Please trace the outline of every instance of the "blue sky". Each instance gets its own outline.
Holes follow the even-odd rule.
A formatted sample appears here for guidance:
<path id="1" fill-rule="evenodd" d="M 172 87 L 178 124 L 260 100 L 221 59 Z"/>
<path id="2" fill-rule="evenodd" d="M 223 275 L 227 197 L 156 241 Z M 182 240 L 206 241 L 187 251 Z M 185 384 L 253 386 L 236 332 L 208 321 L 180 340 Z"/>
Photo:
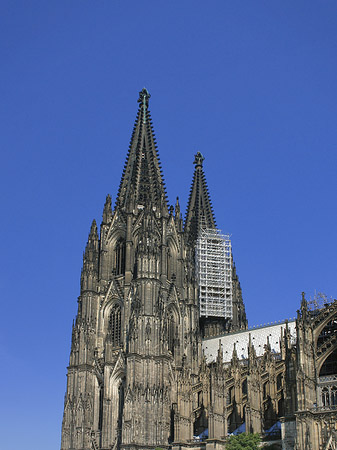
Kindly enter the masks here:
<path id="1" fill-rule="evenodd" d="M 8 450 L 59 450 L 66 368 L 70 350 L 71 324 L 76 313 L 82 255 L 92 219 L 100 221 L 106 194 L 116 195 L 137 109 L 138 92 L 145 86 L 151 93 L 150 107 L 170 203 L 178 194 L 185 209 L 192 177 L 194 153 L 201 151 L 205 157 L 204 167 L 219 229 L 230 233 L 250 326 L 296 316 L 302 290 L 313 296 L 316 290 L 337 298 L 336 122 L 337 118 L 337 3 L 333 0 L 180 1 L 54 0 L 17 1 L 3 0 L 0 4 L 0 81 L 1 215 L 1 251 L 2 320 L 0 350 L 2 366 L 0 426 L 2 430 L 2 447 Z"/>

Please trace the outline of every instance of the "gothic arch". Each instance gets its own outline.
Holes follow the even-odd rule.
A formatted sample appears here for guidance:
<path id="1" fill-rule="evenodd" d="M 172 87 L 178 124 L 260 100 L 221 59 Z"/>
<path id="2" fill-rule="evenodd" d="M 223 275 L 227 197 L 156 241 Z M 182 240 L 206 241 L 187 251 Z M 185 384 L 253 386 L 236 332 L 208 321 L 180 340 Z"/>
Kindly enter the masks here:
<path id="1" fill-rule="evenodd" d="M 335 352 L 335 358 L 335 362 L 337 368 L 337 347 L 336 345 L 331 348 L 327 354 L 322 355 L 322 357 L 320 363 L 317 367 L 317 370 L 318 376 L 325 376 L 320 374 L 324 365 L 327 361 L 329 358 L 330 360 L 332 356 Z M 337 369 L 336 372 L 335 371 L 334 375 L 337 375 Z M 324 359 L 323 357 L 324 355 Z"/>
<path id="2" fill-rule="evenodd" d="M 167 241 L 167 276 L 168 280 L 171 280 L 173 275 L 177 275 L 178 267 L 178 252 L 179 250 L 176 241 L 170 236 Z"/>
<path id="3" fill-rule="evenodd" d="M 111 447 L 120 441 L 120 433 L 122 422 L 124 395 L 125 374 L 122 367 L 115 367 L 115 369 L 111 371 L 106 381 L 104 388 L 104 398 L 102 416 L 102 444 L 106 447 Z"/>
<path id="4" fill-rule="evenodd" d="M 316 352 L 318 355 L 316 361 L 318 373 L 320 372 L 322 367 L 325 362 L 330 356 L 337 348 L 337 317 L 335 314 L 324 320 L 324 326 L 320 327 L 315 340 Z"/>
<path id="5" fill-rule="evenodd" d="M 124 273 L 125 261 L 125 247 L 126 247 L 125 243 L 126 237 L 125 230 L 121 228 L 116 228 L 111 234 L 108 239 L 108 244 L 109 250 L 108 255 L 108 261 L 109 273 L 112 273 L 116 275 L 120 275 Z"/>
<path id="6" fill-rule="evenodd" d="M 115 260 L 114 261 L 113 268 L 114 270 L 116 275 L 120 275 L 124 274 L 125 270 L 126 243 L 124 238 L 120 237 L 116 242 L 115 246 L 114 255 Z"/>
<path id="7" fill-rule="evenodd" d="M 315 335 L 315 343 L 317 347 L 317 341 L 325 327 L 327 326 L 330 321 L 335 320 L 337 321 L 337 311 L 335 307 L 334 309 L 334 305 L 331 305 L 331 314 L 327 315 L 317 327 L 314 331 Z"/>
<path id="8" fill-rule="evenodd" d="M 119 227 L 115 229 L 114 229 L 112 233 L 109 235 L 108 242 L 109 246 L 115 247 L 117 241 L 122 238 L 123 239 L 125 240 L 126 236 L 126 232 L 124 228 Z"/>
<path id="9" fill-rule="evenodd" d="M 179 322 L 179 314 L 175 305 L 173 304 L 169 304 L 166 310 L 165 318 L 167 326 L 167 334 L 168 348 L 171 352 L 173 356 L 174 355 L 175 349 L 176 344 L 179 337 L 179 326 L 178 328 Z"/>
<path id="10" fill-rule="evenodd" d="M 122 345 L 123 335 L 123 328 L 122 326 L 124 317 L 124 309 L 121 301 L 115 299 L 110 302 L 106 307 L 104 313 L 104 332 L 105 336 L 109 338 L 111 342 L 113 347 L 119 347 Z"/>

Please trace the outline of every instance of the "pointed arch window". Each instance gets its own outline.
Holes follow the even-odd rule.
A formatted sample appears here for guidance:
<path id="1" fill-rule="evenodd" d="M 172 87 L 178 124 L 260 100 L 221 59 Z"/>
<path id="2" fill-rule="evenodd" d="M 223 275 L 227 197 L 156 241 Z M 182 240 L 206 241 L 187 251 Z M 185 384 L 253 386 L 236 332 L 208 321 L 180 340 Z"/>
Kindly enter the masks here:
<path id="1" fill-rule="evenodd" d="M 119 347 L 121 343 L 121 309 L 120 305 L 116 304 L 115 304 L 112 309 L 110 314 L 109 321 L 109 329 L 108 331 L 113 347 Z"/>
<path id="2" fill-rule="evenodd" d="M 124 274 L 125 268 L 125 242 L 123 239 L 119 239 L 117 242 L 115 250 L 115 267 L 116 275 L 119 275 Z"/>
<path id="3" fill-rule="evenodd" d="M 324 376 L 337 375 L 337 349 L 336 349 L 327 357 L 322 366 L 320 372 L 319 377 Z"/>
<path id="4" fill-rule="evenodd" d="M 175 324 L 174 315 L 172 311 L 169 311 L 168 314 L 168 324 L 167 322 L 168 328 L 168 348 L 171 352 L 173 356 L 174 355 L 175 339 Z"/>
<path id="5" fill-rule="evenodd" d="M 322 403 L 324 407 L 325 405 L 325 407 L 330 405 L 329 391 L 328 388 L 323 388 L 322 391 Z"/>
<path id="6" fill-rule="evenodd" d="M 243 396 L 247 395 L 248 390 L 247 385 L 247 379 L 245 379 L 242 384 L 242 395 L 245 395 Z"/>
<path id="7" fill-rule="evenodd" d="M 171 253 L 169 248 L 167 251 L 167 279 L 170 280 L 171 280 L 171 274 L 172 276 L 171 269 Z"/>

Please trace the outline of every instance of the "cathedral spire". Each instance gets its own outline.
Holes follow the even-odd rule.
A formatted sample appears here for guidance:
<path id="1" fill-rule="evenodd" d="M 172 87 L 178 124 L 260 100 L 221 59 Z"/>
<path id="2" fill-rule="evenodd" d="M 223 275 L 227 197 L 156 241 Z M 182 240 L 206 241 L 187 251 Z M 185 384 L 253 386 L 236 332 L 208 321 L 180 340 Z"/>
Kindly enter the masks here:
<path id="1" fill-rule="evenodd" d="M 155 136 L 153 130 L 149 108 L 150 93 L 144 87 L 139 94 L 139 107 L 130 144 L 129 150 L 123 172 L 116 203 L 120 208 L 126 208 L 128 205 L 141 206 L 155 207 L 163 212 L 167 212 L 167 204 L 165 187 L 156 146 Z"/>
<path id="2" fill-rule="evenodd" d="M 216 228 L 216 224 L 214 216 L 213 210 L 203 169 L 204 156 L 199 152 L 196 153 L 194 162 L 195 168 L 188 204 L 185 222 L 185 229 L 189 241 L 194 243 L 197 238 L 201 228 Z"/>

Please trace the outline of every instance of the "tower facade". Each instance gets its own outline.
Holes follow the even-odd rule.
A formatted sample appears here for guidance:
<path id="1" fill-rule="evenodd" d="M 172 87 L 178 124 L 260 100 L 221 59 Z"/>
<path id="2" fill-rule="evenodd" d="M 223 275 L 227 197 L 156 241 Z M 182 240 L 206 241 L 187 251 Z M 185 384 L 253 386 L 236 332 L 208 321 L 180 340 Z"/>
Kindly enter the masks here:
<path id="1" fill-rule="evenodd" d="M 215 252 L 206 269 L 227 279 L 211 285 L 200 280 L 196 250 L 207 236 L 213 245 L 219 237 L 203 167 L 203 157 L 199 151 L 195 156 L 195 166 L 186 215 L 183 221 L 178 198 L 174 207 L 168 204 L 149 108 L 150 93 L 144 88 L 138 97 L 139 107 L 114 208 L 110 194 L 106 198 L 100 230 L 93 220 L 84 254 L 77 314 L 73 327 L 62 428 L 61 450 L 127 450 L 165 448 L 180 450 L 187 448 L 206 449 L 208 444 L 217 449 L 224 448 L 227 434 L 239 430 L 266 433 L 282 421 L 282 449 L 321 450 L 325 444 L 333 445 L 336 431 L 337 379 L 337 302 L 309 311 L 304 297 L 297 321 L 248 331 L 242 292 L 230 245 L 224 241 L 224 251 Z M 211 308 L 207 309 L 207 290 L 212 287 Z M 225 270 L 213 272 L 213 265 L 218 263 Z"/>
<path id="2" fill-rule="evenodd" d="M 186 397 L 198 378 L 201 355 L 201 336 L 199 324 L 198 290 L 195 271 L 195 247 L 201 225 L 215 228 L 215 221 L 202 168 L 202 155 L 198 153 L 195 159 L 195 170 L 185 224 L 183 222 L 178 199 L 174 208 L 168 205 L 149 109 L 149 93 L 144 89 L 140 92 L 138 112 L 114 209 L 109 195 L 106 200 L 99 235 L 95 220 L 93 221 L 84 255 L 77 317 L 73 327 L 62 433 L 62 450 L 75 449 L 148 448 L 167 445 L 175 440 L 193 439 L 193 405 Z"/>

